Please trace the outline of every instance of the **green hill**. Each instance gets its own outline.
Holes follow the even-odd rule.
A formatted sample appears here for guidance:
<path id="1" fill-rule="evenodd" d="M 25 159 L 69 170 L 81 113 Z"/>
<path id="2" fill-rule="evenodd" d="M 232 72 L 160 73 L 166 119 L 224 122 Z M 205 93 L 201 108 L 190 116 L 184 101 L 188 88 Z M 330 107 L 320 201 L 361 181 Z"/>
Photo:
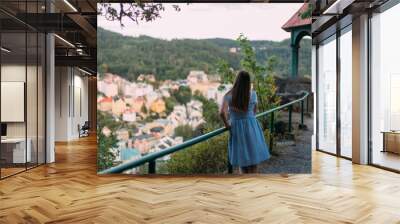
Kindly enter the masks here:
<path id="1" fill-rule="evenodd" d="M 217 38 L 213 39 L 182 39 L 166 40 L 154 38 L 148 36 L 130 37 L 106 30 L 99 27 L 97 32 L 98 46 L 97 56 L 98 60 L 98 71 L 101 73 L 107 71 L 118 74 L 130 80 L 134 80 L 140 74 L 145 73 L 152 73 L 156 75 L 157 79 L 180 79 L 185 78 L 190 70 L 203 70 L 211 74 L 216 72 L 216 68 L 217 62 L 221 59 L 226 60 L 235 70 L 240 67 L 240 53 L 232 53 L 228 50 L 233 47 L 239 47 L 235 40 Z M 290 43 L 288 39 L 280 42 L 268 41 L 251 41 L 252 46 L 255 48 L 258 62 L 264 64 L 269 56 L 276 55 L 279 59 L 279 64 L 277 67 L 277 71 L 280 76 L 285 77 L 289 75 L 290 61 Z M 302 45 L 300 51 L 299 74 L 304 75 L 311 75 L 311 40 L 307 39 L 302 41 Z"/>

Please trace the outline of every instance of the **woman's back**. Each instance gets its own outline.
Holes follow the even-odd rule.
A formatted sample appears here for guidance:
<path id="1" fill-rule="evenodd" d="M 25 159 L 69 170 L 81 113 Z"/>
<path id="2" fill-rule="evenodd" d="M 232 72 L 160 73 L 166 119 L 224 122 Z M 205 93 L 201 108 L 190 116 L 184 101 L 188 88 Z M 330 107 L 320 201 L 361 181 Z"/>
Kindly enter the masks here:
<path id="1" fill-rule="evenodd" d="M 228 103 L 228 107 L 230 119 L 241 119 L 249 117 L 254 117 L 255 115 L 255 107 L 257 103 L 257 96 L 255 91 L 251 90 L 251 91 L 248 108 L 245 112 L 238 110 L 233 107 L 232 106 L 232 97 L 231 93 L 229 93 L 225 96 Z"/>

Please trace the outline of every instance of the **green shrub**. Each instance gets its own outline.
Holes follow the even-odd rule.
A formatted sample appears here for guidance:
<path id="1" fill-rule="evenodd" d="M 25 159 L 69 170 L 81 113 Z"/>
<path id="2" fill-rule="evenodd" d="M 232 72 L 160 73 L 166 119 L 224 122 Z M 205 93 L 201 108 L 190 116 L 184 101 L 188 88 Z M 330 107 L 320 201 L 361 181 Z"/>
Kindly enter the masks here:
<path id="1" fill-rule="evenodd" d="M 265 140 L 269 149 L 270 154 L 275 155 L 279 154 L 276 151 L 276 143 L 275 136 L 270 134 L 270 130 L 265 128 L 264 133 Z"/>
<path id="2" fill-rule="evenodd" d="M 186 141 L 196 136 L 196 132 L 194 131 L 190 125 L 179 125 L 181 126 L 177 126 L 174 130 L 174 136 L 177 137 L 182 137 L 184 141 Z"/>
<path id="3" fill-rule="evenodd" d="M 189 148 L 175 153 L 171 155 L 171 159 L 167 162 L 166 166 L 170 174 L 219 174 L 223 173 L 227 171 L 228 161 L 227 159 L 228 155 L 228 132 L 219 136 L 217 136 L 207 141 L 200 143 Z"/>

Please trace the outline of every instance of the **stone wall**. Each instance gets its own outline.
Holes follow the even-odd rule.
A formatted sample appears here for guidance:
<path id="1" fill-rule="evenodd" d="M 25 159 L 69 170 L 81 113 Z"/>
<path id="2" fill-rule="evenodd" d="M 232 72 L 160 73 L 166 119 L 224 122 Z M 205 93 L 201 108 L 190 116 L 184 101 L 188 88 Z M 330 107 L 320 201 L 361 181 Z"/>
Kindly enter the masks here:
<path id="1" fill-rule="evenodd" d="M 301 92 L 306 91 L 312 94 L 311 89 L 311 78 L 305 77 L 299 77 L 297 78 L 276 78 L 276 84 L 278 88 L 278 94 L 281 98 L 281 104 L 284 104 L 296 99 L 300 98 L 304 94 Z M 313 95 L 311 95 L 308 99 L 308 111 L 312 113 L 313 107 Z M 300 108 L 297 106 L 295 106 L 294 110 L 298 110 Z M 307 103 L 304 105 L 306 111 Z"/>

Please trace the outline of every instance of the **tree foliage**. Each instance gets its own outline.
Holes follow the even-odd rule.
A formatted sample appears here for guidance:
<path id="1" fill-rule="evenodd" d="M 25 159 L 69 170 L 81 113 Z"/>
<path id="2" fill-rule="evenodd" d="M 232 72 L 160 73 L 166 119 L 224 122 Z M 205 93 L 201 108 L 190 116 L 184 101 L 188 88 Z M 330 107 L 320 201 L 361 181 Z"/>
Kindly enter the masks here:
<path id="1" fill-rule="evenodd" d="M 213 130 L 222 126 L 222 122 L 218 114 L 219 108 L 216 102 L 211 100 L 206 99 L 205 97 L 200 94 L 195 94 L 193 99 L 199 100 L 203 105 L 203 116 L 206 122 L 205 127 L 206 129 Z"/>
<path id="2" fill-rule="evenodd" d="M 103 16 L 110 21 L 118 21 L 122 27 L 124 26 L 123 19 L 126 18 L 131 21 L 138 23 L 141 21 L 149 22 L 161 17 L 161 12 L 165 10 L 165 6 L 161 3 L 157 3 L 147 2 L 139 0 L 135 0 L 131 3 L 104 3 L 108 1 L 100 0 L 100 3 L 98 5 L 98 13 Z M 180 11 L 179 5 L 173 4 L 172 6 L 176 11 Z"/>
<path id="3" fill-rule="evenodd" d="M 185 79 L 191 70 L 202 70 L 209 74 L 213 74 L 220 73 L 221 68 L 238 70 L 240 68 L 241 50 L 237 53 L 231 53 L 229 48 L 240 48 L 238 41 L 227 39 L 184 39 L 164 40 L 146 36 L 132 37 L 124 36 L 98 27 L 98 46 L 99 50 L 97 56 L 99 73 L 110 72 L 116 74 L 131 81 L 135 81 L 140 74 L 154 74 L 158 80 L 168 80 Z M 279 77 L 288 77 L 289 74 L 291 49 L 290 48 L 290 42 L 288 39 L 280 42 L 268 41 L 250 41 L 251 47 L 254 47 L 254 51 L 257 63 L 262 64 L 266 62 L 271 56 L 275 56 L 279 59 L 276 65 L 276 72 Z M 302 40 L 299 55 L 299 74 L 303 75 L 307 75 L 311 74 L 311 41 L 307 39 Z"/>
<path id="4" fill-rule="evenodd" d="M 111 151 L 112 148 L 116 148 L 117 140 L 115 135 L 113 134 L 110 136 L 106 137 L 101 131 L 101 129 L 98 129 L 97 132 L 98 142 L 97 163 L 97 167 L 98 171 L 101 171 L 105 169 L 109 168 L 113 166 L 113 161 L 115 160 L 115 156 Z"/>
<path id="5" fill-rule="evenodd" d="M 230 66 L 228 62 L 224 60 L 220 60 L 218 63 L 217 71 L 220 76 L 223 85 L 226 84 L 230 84 L 234 83 L 235 77 L 236 75 L 234 69 Z"/>
<path id="6" fill-rule="evenodd" d="M 115 160 L 115 156 L 111 150 L 117 147 L 117 140 L 114 131 L 120 126 L 114 120 L 111 115 L 98 111 L 98 119 L 97 136 L 98 140 L 97 163 L 97 170 L 100 171 L 109 168 L 113 166 L 113 161 Z M 102 131 L 105 126 L 111 130 L 111 136 L 105 136 Z"/>
<path id="7" fill-rule="evenodd" d="M 190 88 L 185 86 L 181 86 L 180 85 L 179 90 L 175 91 L 172 92 L 173 97 L 177 100 L 178 103 L 184 105 L 188 103 L 191 99 L 192 98 L 192 94 Z"/>
<path id="8" fill-rule="evenodd" d="M 194 131 L 190 125 L 180 125 L 182 126 L 177 126 L 174 130 L 174 135 L 182 137 L 184 141 L 188 140 L 196 136 L 196 132 Z"/>
<path id="9" fill-rule="evenodd" d="M 170 114 L 173 110 L 175 105 L 179 104 L 178 103 L 174 96 L 169 96 L 171 97 L 163 97 L 164 103 L 165 101 L 166 109 L 166 114 Z"/>
<path id="10" fill-rule="evenodd" d="M 97 111 L 97 121 L 98 129 L 103 129 L 101 128 L 106 127 L 113 131 L 117 130 L 121 125 L 120 123 L 115 121 L 114 117 L 110 114 L 105 112 L 99 111 Z"/>
<path id="11" fill-rule="evenodd" d="M 258 107 L 259 111 L 266 111 L 277 106 L 279 104 L 280 100 L 276 94 L 277 90 L 275 83 L 276 70 L 279 59 L 275 56 L 269 57 L 265 65 L 261 65 L 257 62 L 256 58 L 255 53 L 248 39 L 242 34 L 238 38 L 242 51 L 242 55 L 241 64 L 244 70 L 249 72 L 252 76 L 253 87 L 257 93 L 258 99 Z M 266 120 L 264 120 L 264 128 L 266 124 Z"/>

